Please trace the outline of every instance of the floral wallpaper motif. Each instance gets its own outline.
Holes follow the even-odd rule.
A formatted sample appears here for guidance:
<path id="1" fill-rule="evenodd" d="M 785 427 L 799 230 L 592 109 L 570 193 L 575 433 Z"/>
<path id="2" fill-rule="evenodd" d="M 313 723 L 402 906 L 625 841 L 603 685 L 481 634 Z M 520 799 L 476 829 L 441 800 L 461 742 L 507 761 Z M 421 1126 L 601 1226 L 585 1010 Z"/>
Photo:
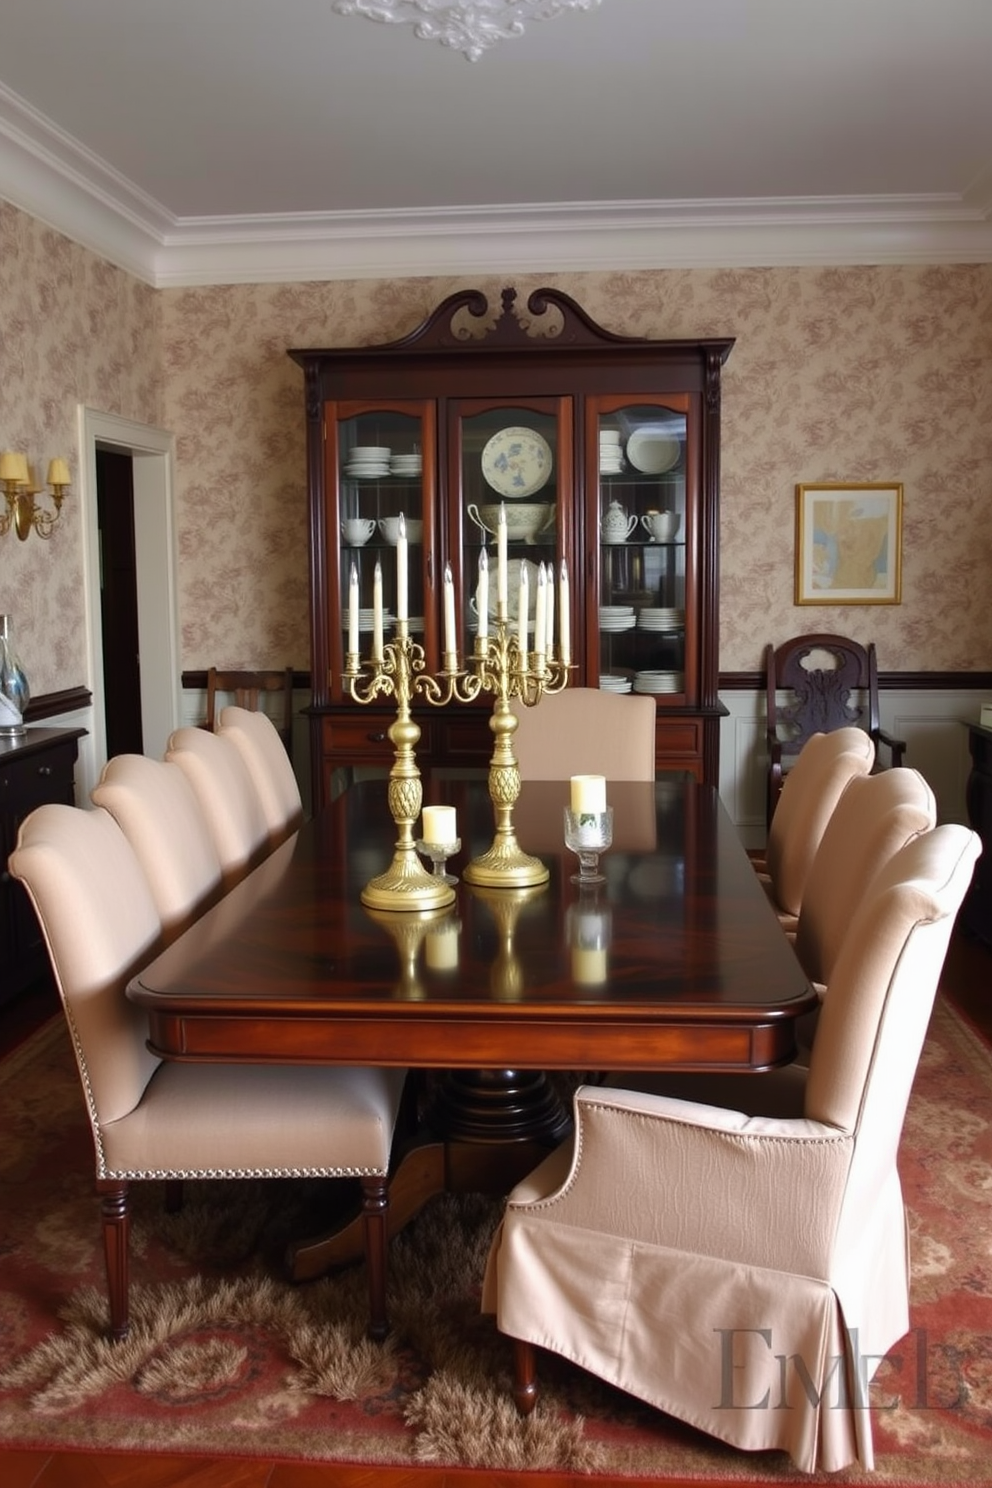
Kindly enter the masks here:
<path id="1" fill-rule="evenodd" d="M 721 670 L 757 670 L 764 642 L 805 630 L 839 630 L 876 642 L 884 670 L 988 670 L 992 653 L 992 266 L 913 266 L 644 271 L 513 277 L 520 303 L 542 282 L 568 292 L 608 330 L 652 337 L 733 336 L 737 341 L 724 371 L 721 503 Z M 287 356 L 288 347 L 355 346 L 404 336 L 465 281 L 453 278 L 212 287 L 155 291 L 0 202 L 0 447 L 26 448 L 38 459 L 65 452 L 76 472 L 76 401 L 169 429 L 176 435 L 182 666 L 308 664 L 306 510 L 302 371 Z M 833 481 L 904 483 L 903 601 L 899 606 L 794 606 L 795 484 Z M 0 539 L 0 608 L 11 611 L 35 692 L 78 685 L 84 675 L 80 525 L 70 497 L 63 526 L 49 544 Z M 505 279 L 472 281 L 497 304 Z"/>

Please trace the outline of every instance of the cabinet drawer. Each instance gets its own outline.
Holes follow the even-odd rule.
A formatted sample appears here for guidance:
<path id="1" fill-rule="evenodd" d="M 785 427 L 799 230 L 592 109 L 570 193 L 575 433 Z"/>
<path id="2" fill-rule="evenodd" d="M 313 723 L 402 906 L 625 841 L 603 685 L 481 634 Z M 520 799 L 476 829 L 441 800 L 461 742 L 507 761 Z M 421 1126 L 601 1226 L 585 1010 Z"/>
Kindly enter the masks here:
<path id="1" fill-rule="evenodd" d="M 656 755 L 660 768 L 665 768 L 667 761 L 671 758 L 695 757 L 700 754 L 702 746 L 702 736 L 701 725 L 697 719 L 683 719 L 659 720 L 656 737 Z"/>
<path id="2" fill-rule="evenodd" d="M 394 744 L 387 733 L 395 718 L 394 713 L 360 718 L 324 719 L 322 725 L 322 754 L 338 763 L 354 764 L 391 762 L 394 757 Z M 420 722 L 421 736 L 415 748 L 417 755 L 428 754 L 432 747 L 431 726 Z"/>

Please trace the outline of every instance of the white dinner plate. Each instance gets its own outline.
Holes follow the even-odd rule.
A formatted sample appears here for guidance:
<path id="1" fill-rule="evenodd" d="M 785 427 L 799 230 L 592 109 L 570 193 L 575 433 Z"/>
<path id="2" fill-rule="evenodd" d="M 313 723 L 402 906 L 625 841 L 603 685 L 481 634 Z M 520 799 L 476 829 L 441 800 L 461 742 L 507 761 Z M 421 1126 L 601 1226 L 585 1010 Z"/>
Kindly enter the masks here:
<path id="1" fill-rule="evenodd" d="M 546 486 L 552 472 L 553 460 L 551 447 L 537 431 L 524 427 L 508 427 L 493 435 L 482 450 L 481 463 L 482 472 L 488 484 L 506 498 L 526 498 Z"/>

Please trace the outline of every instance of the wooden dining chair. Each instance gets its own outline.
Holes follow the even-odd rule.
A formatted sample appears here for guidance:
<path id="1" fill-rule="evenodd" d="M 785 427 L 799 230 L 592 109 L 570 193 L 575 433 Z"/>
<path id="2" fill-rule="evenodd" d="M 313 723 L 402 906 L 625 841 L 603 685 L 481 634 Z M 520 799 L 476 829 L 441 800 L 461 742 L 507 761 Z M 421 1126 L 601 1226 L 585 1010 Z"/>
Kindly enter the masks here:
<path id="1" fill-rule="evenodd" d="M 265 670 L 241 670 L 210 667 L 207 674 L 207 688 L 205 728 L 212 732 L 220 727 L 220 711 L 225 701 L 231 702 L 234 706 L 251 711 L 264 711 L 271 717 L 288 755 L 292 760 L 293 692 L 293 668 Z M 275 705 L 270 714 L 265 705 L 267 699 L 273 699 Z"/>
<path id="2" fill-rule="evenodd" d="M 270 1061 L 218 1064 L 162 1061 L 147 1048 L 147 1017 L 124 995 L 128 981 L 162 948 L 162 929 L 154 899 L 134 850 L 109 811 L 56 804 L 39 807 L 22 822 L 9 870 L 26 888 L 42 929 L 70 1031 L 92 1132 L 102 1215 L 112 1338 L 121 1340 L 128 1332 L 129 1189 L 134 1181 L 300 1177 L 358 1178 L 363 1196 L 363 1232 L 369 1296 L 369 1333 L 379 1339 L 386 1334 L 386 1255 L 389 1164 L 405 1079 L 404 1069 L 286 1065 Z M 262 876 L 279 867 L 278 849 L 259 870 Z"/>
<path id="3" fill-rule="evenodd" d="M 765 648 L 766 740 L 768 753 L 767 822 L 770 827 L 786 773 L 812 734 L 852 725 L 866 730 L 875 748 L 875 769 L 886 763 L 896 767 L 903 763 L 906 745 L 880 727 L 877 664 L 874 643 L 861 644 L 845 636 L 829 633 L 808 633 Z M 880 750 L 888 751 L 884 761 Z"/>

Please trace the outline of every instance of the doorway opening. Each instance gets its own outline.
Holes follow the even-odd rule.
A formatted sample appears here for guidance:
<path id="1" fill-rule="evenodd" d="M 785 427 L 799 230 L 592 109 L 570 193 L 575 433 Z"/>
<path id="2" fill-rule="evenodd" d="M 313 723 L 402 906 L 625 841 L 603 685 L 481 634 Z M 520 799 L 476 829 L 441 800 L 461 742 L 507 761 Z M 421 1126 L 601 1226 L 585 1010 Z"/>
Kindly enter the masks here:
<path id="1" fill-rule="evenodd" d="M 100 447 L 96 452 L 97 498 L 100 562 L 101 616 L 106 744 L 108 758 L 125 753 L 142 753 L 142 728 L 132 461 L 129 453 Z"/>

